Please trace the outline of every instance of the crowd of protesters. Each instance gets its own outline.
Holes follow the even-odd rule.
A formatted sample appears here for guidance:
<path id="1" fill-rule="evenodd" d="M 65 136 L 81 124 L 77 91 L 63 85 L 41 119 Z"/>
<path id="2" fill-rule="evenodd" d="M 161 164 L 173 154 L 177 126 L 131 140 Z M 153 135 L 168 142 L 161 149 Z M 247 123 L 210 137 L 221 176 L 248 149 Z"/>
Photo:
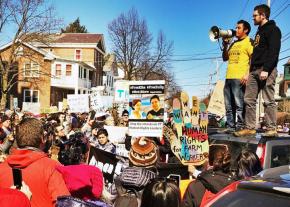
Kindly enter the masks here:
<path id="1" fill-rule="evenodd" d="M 112 109 L 103 114 L 98 114 L 94 111 L 78 114 L 67 111 L 35 117 L 33 114 L 9 111 L 1 112 L 0 121 L 0 207 L 54 207 L 69 207 L 82 206 L 95 207 L 99 206 L 106 207 L 112 206 L 117 207 L 187 207 L 202 206 L 216 194 L 228 186 L 234 184 L 236 180 L 247 179 L 259 173 L 262 169 L 257 155 L 247 149 L 243 150 L 233 162 L 227 145 L 211 145 L 206 162 L 200 166 L 188 166 L 188 171 L 193 178 L 182 199 L 177 180 L 161 176 L 158 167 L 160 163 L 181 163 L 172 152 L 168 137 L 138 137 L 132 138 L 127 133 L 123 141 L 128 152 L 128 160 L 123 160 L 124 164 L 119 175 L 115 175 L 112 183 L 108 184 L 104 179 L 104 173 L 97 167 L 86 164 L 90 146 L 116 155 L 116 146 L 110 139 L 108 131 L 103 127 L 107 125 L 128 127 L 129 113 L 126 109 L 119 116 L 116 109 Z M 247 65 L 252 54 L 250 73 L 237 76 L 237 72 L 229 70 L 226 83 L 226 89 L 234 89 L 228 87 L 234 84 L 238 85 L 248 83 L 245 92 L 245 102 L 246 108 L 245 123 L 243 123 L 242 109 L 237 108 L 239 120 L 236 126 L 229 122 L 233 121 L 230 97 L 226 97 L 226 104 L 229 127 L 234 127 L 238 130 L 233 135 L 242 136 L 255 134 L 255 110 L 257 93 L 262 90 L 265 103 L 268 126 L 267 135 L 276 135 L 276 113 L 274 98 L 274 89 L 278 58 L 280 47 L 281 32 L 273 20 L 269 21 L 270 9 L 267 5 L 260 5 L 254 8 L 253 16 L 254 24 L 259 26 L 255 41 L 253 52 L 249 49 L 246 60 Z M 141 109 L 141 99 L 134 99 L 130 106 L 132 110 L 130 115 L 131 119 L 162 119 L 165 111 L 159 104 L 159 96 L 155 95 L 150 98 L 152 109 L 146 114 Z M 237 24 L 238 41 L 230 47 L 229 60 L 237 54 L 230 51 L 245 39 L 247 46 L 251 47 L 247 36 L 250 31 L 249 23 L 240 20 Z M 171 115 L 165 125 L 175 131 L 175 126 Z M 16 178 L 15 172 L 21 172 Z M 233 69 L 242 69 L 238 67 Z"/>
<path id="2" fill-rule="evenodd" d="M 215 194 L 228 185 L 240 179 L 251 177 L 262 170 L 257 156 L 249 151 L 242 151 L 235 162 L 239 164 L 234 169 L 230 162 L 231 156 L 226 145 L 218 145 L 211 147 L 208 161 L 201 166 L 190 166 L 188 169 L 194 179 L 188 186 L 182 199 L 179 187 L 176 180 L 160 176 L 157 167 L 158 163 L 180 163 L 171 151 L 169 139 L 165 136 L 152 138 L 140 137 L 134 139 L 127 135 L 124 140 L 126 148 L 129 152 L 128 159 L 120 175 L 114 177 L 114 182 L 109 185 L 105 182 L 102 171 L 97 167 L 86 164 L 90 146 L 115 154 L 116 146 L 110 139 L 108 132 L 104 127 L 105 125 L 128 126 L 129 112 L 125 109 L 119 117 L 113 116 L 114 108 L 105 114 L 98 115 L 94 111 L 80 114 L 71 113 L 67 111 L 35 117 L 29 114 L 8 111 L 1 113 L 1 134 L 0 193 L 0 206 L 30 206 L 35 207 L 42 206 L 75 206 L 81 203 L 85 206 L 151 206 L 175 206 L 200 206 L 209 197 Z M 13 179 L 12 168 L 21 169 L 23 182 L 21 189 L 15 189 Z M 165 124 L 170 127 L 175 128 L 171 115 Z"/>

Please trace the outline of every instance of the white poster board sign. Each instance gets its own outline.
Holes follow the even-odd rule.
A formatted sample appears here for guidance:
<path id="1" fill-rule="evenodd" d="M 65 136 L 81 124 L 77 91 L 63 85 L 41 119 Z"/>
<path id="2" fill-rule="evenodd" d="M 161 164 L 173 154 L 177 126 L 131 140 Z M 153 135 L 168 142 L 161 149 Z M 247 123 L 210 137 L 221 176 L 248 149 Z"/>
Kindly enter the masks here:
<path id="1" fill-rule="evenodd" d="M 89 110 L 89 94 L 77 94 L 71 95 L 73 94 L 68 94 L 67 96 L 67 100 L 70 112 L 88 112 Z"/>
<path id="2" fill-rule="evenodd" d="M 114 85 L 115 85 L 114 102 L 117 103 L 128 103 L 129 101 L 129 81 L 119 80 L 121 81 L 116 81 Z"/>
<path id="3" fill-rule="evenodd" d="M 126 134 L 128 131 L 128 127 L 124 127 L 110 126 L 105 125 L 104 127 L 108 132 L 109 140 L 114 143 L 123 143 L 125 142 L 125 138 Z"/>
<path id="4" fill-rule="evenodd" d="M 23 111 L 25 111 L 30 112 L 34 114 L 40 114 L 40 103 L 38 102 L 39 103 L 24 102 L 23 101 L 22 110 Z"/>

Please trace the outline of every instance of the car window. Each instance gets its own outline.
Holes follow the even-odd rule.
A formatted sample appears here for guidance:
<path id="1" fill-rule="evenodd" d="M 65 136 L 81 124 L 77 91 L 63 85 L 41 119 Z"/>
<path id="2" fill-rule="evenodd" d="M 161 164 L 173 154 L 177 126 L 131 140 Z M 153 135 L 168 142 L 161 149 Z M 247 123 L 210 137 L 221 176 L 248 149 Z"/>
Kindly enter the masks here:
<path id="1" fill-rule="evenodd" d="M 290 146 L 288 145 L 282 145 L 280 146 L 274 146 L 272 147 L 271 160 L 271 168 L 280 166 L 285 165 L 289 165 L 290 163 Z"/>
<path id="2" fill-rule="evenodd" d="M 286 196 L 281 196 L 276 194 L 260 192 L 261 191 L 243 190 L 237 190 L 237 191 L 229 193 L 224 196 L 211 205 L 211 207 L 262 207 L 285 206 L 289 206 L 290 201 L 290 197 Z"/>

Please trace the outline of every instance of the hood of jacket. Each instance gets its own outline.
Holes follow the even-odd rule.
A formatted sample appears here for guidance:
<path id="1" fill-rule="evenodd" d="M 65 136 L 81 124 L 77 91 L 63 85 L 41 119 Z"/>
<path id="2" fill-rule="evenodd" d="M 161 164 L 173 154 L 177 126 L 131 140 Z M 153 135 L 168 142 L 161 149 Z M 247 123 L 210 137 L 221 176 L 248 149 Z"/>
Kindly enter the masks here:
<path id="1" fill-rule="evenodd" d="M 259 31 L 264 30 L 268 30 L 269 28 L 276 27 L 276 24 L 274 20 L 269 20 L 269 21 L 264 24 L 265 25 L 259 26 Z"/>
<path id="2" fill-rule="evenodd" d="M 213 193 L 216 193 L 233 182 L 237 180 L 236 179 L 232 174 L 221 172 L 223 171 L 217 171 L 209 170 L 204 172 L 203 172 L 199 175 L 197 179 L 201 181 L 205 187 Z"/>
<path id="3" fill-rule="evenodd" d="M 12 153 L 6 160 L 9 166 L 14 168 L 18 168 L 22 169 L 25 168 L 34 162 L 47 156 L 44 152 L 36 150 L 26 149 L 14 149 Z"/>

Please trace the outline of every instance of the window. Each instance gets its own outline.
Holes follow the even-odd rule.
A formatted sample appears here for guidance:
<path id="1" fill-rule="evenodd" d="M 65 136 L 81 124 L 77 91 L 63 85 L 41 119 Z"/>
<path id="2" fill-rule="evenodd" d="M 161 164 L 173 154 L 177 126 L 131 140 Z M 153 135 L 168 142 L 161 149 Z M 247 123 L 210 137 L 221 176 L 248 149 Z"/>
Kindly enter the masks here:
<path id="1" fill-rule="evenodd" d="M 71 76 L 72 72 L 72 65 L 66 65 L 66 76 Z"/>
<path id="2" fill-rule="evenodd" d="M 93 78 L 93 71 L 89 71 L 89 80 L 92 80 Z"/>
<path id="3" fill-rule="evenodd" d="M 60 77 L 61 75 L 61 64 L 56 64 L 55 75 L 56 77 Z"/>
<path id="4" fill-rule="evenodd" d="M 103 67 L 103 55 L 99 52 L 97 50 L 96 54 L 96 58 L 97 66 L 101 68 Z"/>
<path id="5" fill-rule="evenodd" d="M 39 77 L 39 67 L 38 63 L 37 63 L 31 62 L 33 63 L 25 63 L 24 68 L 24 77 Z"/>
<path id="6" fill-rule="evenodd" d="M 80 65 L 79 68 L 79 78 L 83 78 L 83 69 Z"/>
<path id="7" fill-rule="evenodd" d="M 33 90 L 25 89 L 24 92 L 24 102 L 28 102 L 35 103 L 39 102 L 39 91 L 37 90 Z"/>
<path id="8" fill-rule="evenodd" d="M 75 50 L 75 59 L 77 60 L 81 60 L 81 50 Z"/>
<path id="9" fill-rule="evenodd" d="M 86 79 L 87 77 L 87 71 L 84 67 L 83 72 L 83 78 Z"/>

